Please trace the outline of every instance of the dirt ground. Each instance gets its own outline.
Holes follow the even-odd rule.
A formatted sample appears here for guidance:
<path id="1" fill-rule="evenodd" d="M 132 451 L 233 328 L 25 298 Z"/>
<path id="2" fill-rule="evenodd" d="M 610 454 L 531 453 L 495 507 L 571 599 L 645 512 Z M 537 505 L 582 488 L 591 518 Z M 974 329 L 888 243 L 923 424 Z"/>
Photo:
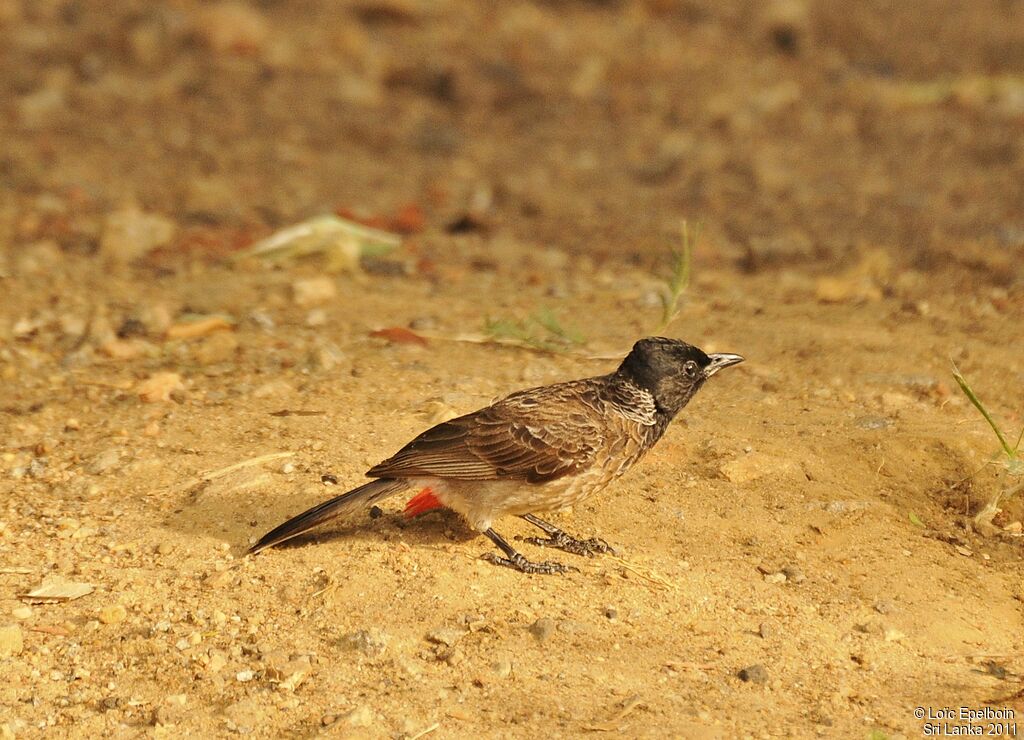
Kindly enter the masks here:
<path id="1" fill-rule="evenodd" d="M 944 732 L 1024 730 L 1024 494 L 1005 500 L 989 525 L 973 519 L 999 489 L 996 437 L 951 379 L 954 359 L 1011 439 L 1024 424 L 1024 7 L 1018 2 L 699 2 L 695 0 L 499 2 L 390 0 L 223 3 L 0 0 L 0 737 L 586 737 L 921 737 L 947 708 L 989 709 L 996 721 L 945 719 Z M 663 333 L 748 358 L 707 385 L 641 465 L 604 493 L 552 519 L 576 535 L 605 537 L 619 555 L 585 559 L 521 545 L 526 555 L 576 564 L 579 574 L 529 577 L 480 560 L 492 546 L 445 511 L 405 520 L 401 501 L 253 558 L 245 549 L 272 525 L 348 487 L 426 426 L 517 389 L 610 371 L 635 339 L 660 329 L 665 278 L 682 219 L 703 223 L 680 313 Z M 240 250 L 283 227 L 328 212 L 404 234 L 398 249 L 354 262 L 237 260 Z M 543 337 L 549 314 L 582 340 L 547 351 L 460 340 L 505 326 Z M 89 584 L 72 598 L 28 597 L 37 587 Z M 511 519 L 495 527 L 508 537 L 535 534 Z"/>

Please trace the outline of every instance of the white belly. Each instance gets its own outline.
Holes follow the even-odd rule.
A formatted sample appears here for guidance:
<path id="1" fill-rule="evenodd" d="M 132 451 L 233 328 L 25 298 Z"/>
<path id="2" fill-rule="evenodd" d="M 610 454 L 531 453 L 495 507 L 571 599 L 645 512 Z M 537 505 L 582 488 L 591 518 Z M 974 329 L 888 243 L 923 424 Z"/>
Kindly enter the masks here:
<path id="1" fill-rule="evenodd" d="M 412 481 L 417 488 L 429 488 L 443 505 L 461 514 L 473 529 L 482 532 L 490 528 L 494 520 L 504 516 L 553 511 L 572 506 L 606 485 L 609 480 L 597 481 L 592 477 L 568 476 L 546 483 L 533 484 L 522 481 L 465 481 L 436 478 L 419 478 Z"/>

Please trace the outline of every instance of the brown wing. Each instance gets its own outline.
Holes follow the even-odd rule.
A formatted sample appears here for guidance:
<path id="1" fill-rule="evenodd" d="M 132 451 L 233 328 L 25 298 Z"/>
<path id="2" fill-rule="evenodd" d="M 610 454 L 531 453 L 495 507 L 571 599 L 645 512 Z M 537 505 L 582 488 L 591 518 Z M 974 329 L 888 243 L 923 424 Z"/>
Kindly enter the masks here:
<path id="1" fill-rule="evenodd" d="M 605 434 L 600 415 L 574 383 L 520 392 L 479 411 L 440 424 L 422 433 L 392 457 L 367 471 L 370 477 L 404 477 L 433 476 L 462 480 L 520 479 L 531 482 L 549 481 L 588 467 L 602 444 Z"/>

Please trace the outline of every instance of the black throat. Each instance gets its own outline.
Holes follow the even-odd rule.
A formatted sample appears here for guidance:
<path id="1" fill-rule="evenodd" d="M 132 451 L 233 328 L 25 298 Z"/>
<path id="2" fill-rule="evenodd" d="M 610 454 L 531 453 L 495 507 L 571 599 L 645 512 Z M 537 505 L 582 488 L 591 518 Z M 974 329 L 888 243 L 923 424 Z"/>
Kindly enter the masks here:
<path id="1" fill-rule="evenodd" d="M 658 413 L 670 421 L 684 408 L 703 383 L 703 379 L 683 380 L 677 375 L 682 371 L 681 367 L 665 361 L 662 357 L 646 357 L 637 352 L 631 352 L 623 361 L 614 375 L 649 393 L 653 399 Z"/>

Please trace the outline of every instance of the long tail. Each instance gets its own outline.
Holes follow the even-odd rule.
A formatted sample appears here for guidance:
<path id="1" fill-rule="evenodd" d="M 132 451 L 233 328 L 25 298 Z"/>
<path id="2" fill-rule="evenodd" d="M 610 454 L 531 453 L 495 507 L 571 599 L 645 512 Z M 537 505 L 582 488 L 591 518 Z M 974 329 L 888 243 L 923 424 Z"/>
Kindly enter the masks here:
<path id="1" fill-rule="evenodd" d="M 410 484 L 406 480 L 383 478 L 372 481 L 318 505 L 288 520 L 266 534 L 250 548 L 249 553 L 253 554 L 286 541 L 340 515 L 365 507 L 408 488 Z"/>

